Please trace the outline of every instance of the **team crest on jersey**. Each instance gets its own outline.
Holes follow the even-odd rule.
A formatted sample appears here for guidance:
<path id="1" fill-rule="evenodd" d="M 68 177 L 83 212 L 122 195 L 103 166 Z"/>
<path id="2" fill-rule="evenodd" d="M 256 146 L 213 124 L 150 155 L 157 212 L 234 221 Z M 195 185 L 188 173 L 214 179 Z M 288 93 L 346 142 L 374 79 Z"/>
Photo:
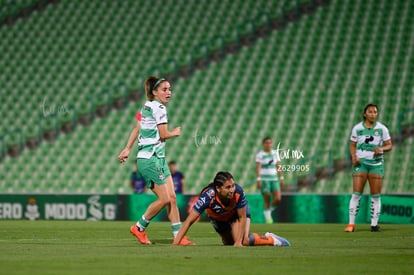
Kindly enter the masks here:
<path id="1" fill-rule="evenodd" d="M 374 133 L 375 136 L 378 136 L 379 134 L 378 130 L 377 132 L 376 130 Z"/>
<path id="2" fill-rule="evenodd" d="M 215 205 L 211 207 L 211 211 L 212 209 L 216 214 L 220 214 L 224 212 L 226 210 L 222 209 L 223 208 L 219 205 L 215 204 Z"/>
<path id="3" fill-rule="evenodd" d="M 211 199 L 212 198 L 215 196 L 215 191 L 212 189 L 210 189 L 207 193 Z"/>

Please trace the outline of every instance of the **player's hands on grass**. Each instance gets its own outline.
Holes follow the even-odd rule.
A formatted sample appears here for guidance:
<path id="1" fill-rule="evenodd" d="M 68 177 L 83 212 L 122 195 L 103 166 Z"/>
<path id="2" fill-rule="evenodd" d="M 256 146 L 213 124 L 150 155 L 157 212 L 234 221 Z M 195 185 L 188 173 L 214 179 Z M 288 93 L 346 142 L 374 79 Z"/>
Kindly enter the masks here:
<path id="1" fill-rule="evenodd" d="M 126 148 L 122 150 L 118 157 L 119 162 L 122 163 L 126 161 L 129 155 L 130 151 L 130 149 Z"/>

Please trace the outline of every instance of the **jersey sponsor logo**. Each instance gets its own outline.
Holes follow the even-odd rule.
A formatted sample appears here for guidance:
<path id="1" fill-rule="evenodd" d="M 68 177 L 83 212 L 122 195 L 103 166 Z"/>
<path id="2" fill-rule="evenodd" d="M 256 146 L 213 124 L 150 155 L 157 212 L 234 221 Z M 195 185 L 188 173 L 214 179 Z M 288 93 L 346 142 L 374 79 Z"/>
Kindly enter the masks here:
<path id="1" fill-rule="evenodd" d="M 373 141 L 374 141 L 374 137 L 372 136 L 366 136 L 365 143 L 368 144 Z"/>
<path id="2" fill-rule="evenodd" d="M 211 210 L 215 212 L 217 214 L 219 214 L 225 212 L 225 211 L 220 205 L 216 204 L 215 205 L 211 207 Z"/>
<path id="3" fill-rule="evenodd" d="M 203 205 L 204 204 L 202 200 L 200 199 L 196 202 L 195 207 L 198 209 L 200 209 Z"/>
<path id="4" fill-rule="evenodd" d="M 215 191 L 212 189 L 210 189 L 207 193 L 211 199 L 212 198 L 215 196 Z"/>
<path id="5" fill-rule="evenodd" d="M 218 205 L 214 205 L 212 208 L 212 210 L 215 210 L 220 209 L 222 208 Z"/>
<path id="6" fill-rule="evenodd" d="M 362 143 L 364 144 L 358 144 L 357 147 L 358 150 L 367 151 L 373 151 L 375 149 L 376 145 L 374 144 Z"/>
<path id="7" fill-rule="evenodd" d="M 159 120 L 161 120 L 166 117 L 166 114 L 164 114 L 160 116 Z"/>
<path id="8" fill-rule="evenodd" d="M 159 105 L 159 106 L 160 109 L 164 109 L 164 106 L 163 105 Z"/>

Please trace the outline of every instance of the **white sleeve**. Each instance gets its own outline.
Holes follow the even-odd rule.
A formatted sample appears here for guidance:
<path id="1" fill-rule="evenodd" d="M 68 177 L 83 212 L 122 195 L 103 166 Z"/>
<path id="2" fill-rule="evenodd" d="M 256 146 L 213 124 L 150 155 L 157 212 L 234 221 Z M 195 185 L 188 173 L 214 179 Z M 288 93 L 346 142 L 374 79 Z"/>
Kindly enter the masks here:
<path id="1" fill-rule="evenodd" d="M 260 151 L 256 156 L 256 163 L 261 163 L 261 156 Z"/>
<path id="2" fill-rule="evenodd" d="M 356 142 L 358 141 L 357 134 L 357 129 L 356 131 L 357 127 L 355 125 L 352 130 L 350 139 L 351 141 Z"/>
<path id="3" fill-rule="evenodd" d="M 383 127 L 383 136 L 382 134 L 383 141 L 387 141 L 391 139 L 388 128 L 384 126 Z"/>
<path id="4" fill-rule="evenodd" d="M 160 104 L 155 108 L 154 109 L 154 117 L 157 125 L 162 124 L 164 124 L 168 123 L 167 112 L 166 108 L 164 105 Z"/>

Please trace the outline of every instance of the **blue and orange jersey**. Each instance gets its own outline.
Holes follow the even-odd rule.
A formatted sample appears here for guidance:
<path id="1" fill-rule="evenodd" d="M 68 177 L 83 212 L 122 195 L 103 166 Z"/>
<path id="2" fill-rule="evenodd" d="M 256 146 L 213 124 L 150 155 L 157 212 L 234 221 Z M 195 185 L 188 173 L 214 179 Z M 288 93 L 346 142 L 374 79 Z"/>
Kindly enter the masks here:
<path id="1" fill-rule="evenodd" d="M 216 193 L 215 187 L 209 187 L 202 191 L 197 201 L 193 206 L 193 210 L 200 214 L 202 214 L 205 209 L 209 217 L 214 220 L 221 221 L 231 221 L 236 214 L 236 211 L 245 207 L 247 207 L 247 201 L 243 189 L 237 184 L 235 184 L 235 192 L 233 197 L 228 205 L 224 205 L 221 201 L 219 197 Z"/>

